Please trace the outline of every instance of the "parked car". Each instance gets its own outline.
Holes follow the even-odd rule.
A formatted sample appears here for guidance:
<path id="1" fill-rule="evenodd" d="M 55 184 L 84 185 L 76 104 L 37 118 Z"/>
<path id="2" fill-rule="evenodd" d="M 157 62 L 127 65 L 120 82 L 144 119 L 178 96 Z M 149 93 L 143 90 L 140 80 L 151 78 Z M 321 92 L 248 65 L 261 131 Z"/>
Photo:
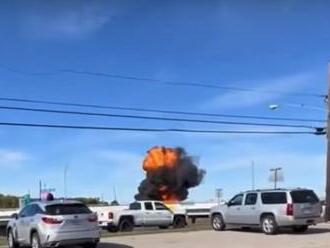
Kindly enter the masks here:
<path id="1" fill-rule="evenodd" d="M 309 225 L 314 225 L 319 221 L 321 213 L 321 205 L 318 197 L 312 190 L 299 188 L 297 189 L 257 190 L 244 192 L 236 195 L 226 204 L 214 207 L 211 211 L 211 224 L 214 230 L 218 231 L 222 231 L 229 225 L 244 227 L 260 227 L 265 234 L 273 234 L 277 233 L 278 229 L 282 227 L 290 227 L 296 232 L 303 232 L 307 230 Z"/>
<path id="2" fill-rule="evenodd" d="M 160 201 L 137 201 L 130 204 L 127 209 L 121 210 L 123 209 L 115 208 L 109 206 L 109 208 L 103 207 L 101 212 L 97 212 L 99 218 L 99 222 L 102 227 L 112 232 L 121 231 L 132 231 L 134 227 L 147 226 L 157 226 L 160 228 L 167 228 L 170 226 L 177 228 L 181 228 L 185 227 L 186 223 L 186 211 L 183 209 L 175 209 L 173 210 L 169 208 Z"/>
<path id="3" fill-rule="evenodd" d="M 29 246 L 33 248 L 54 247 L 69 245 L 80 245 L 87 248 L 92 248 L 96 247 L 100 239 L 100 231 L 98 226 L 98 222 L 96 214 L 92 213 L 88 207 L 81 203 L 76 201 L 53 201 L 49 202 L 33 202 L 22 209 L 18 214 L 14 214 L 12 219 L 8 223 L 6 231 L 9 248 L 15 248 L 21 246 Z"/>

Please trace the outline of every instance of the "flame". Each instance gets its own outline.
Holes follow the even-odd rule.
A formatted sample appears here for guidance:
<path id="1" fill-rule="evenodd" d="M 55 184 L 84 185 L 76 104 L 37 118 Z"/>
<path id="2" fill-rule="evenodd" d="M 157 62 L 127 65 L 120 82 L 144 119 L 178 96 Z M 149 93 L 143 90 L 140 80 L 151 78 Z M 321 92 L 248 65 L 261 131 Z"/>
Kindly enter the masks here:
<path id="1" fill-rule="evenodd" d="M 151 172 L 156 171 L 161 168 L 174 168 L 179 165 L 180 156 L 177 150 L 172 148 L 160 147 L 154 147 L 148 151 L 147 155 L 143 163 L 143 169 L 147 172 Z M 173 192 L 170 189 L 167 185 L 159 185 L 158 190 L 161 200 L 167 203 L 174 203 L 178 202 L 179 197 Z"/>
<path id="2" fill-rule="evenodd" d="M 154 147 L 148 151 L 148 153 L 143 163 L 143 169 L 146 171 L 151 171 L 156 170 L 163 167 L 173 168 L 174 167 L 178 164 L 179 159 L 179 155 L 177 151 L 176 150 L 172 148 L 158 147 Z"/>

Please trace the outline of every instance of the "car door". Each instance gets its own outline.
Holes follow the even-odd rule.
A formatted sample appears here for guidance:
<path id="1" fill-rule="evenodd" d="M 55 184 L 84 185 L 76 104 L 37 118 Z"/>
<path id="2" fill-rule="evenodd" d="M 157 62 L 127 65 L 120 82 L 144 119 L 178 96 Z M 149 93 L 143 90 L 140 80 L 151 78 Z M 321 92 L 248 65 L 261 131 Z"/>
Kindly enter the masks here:
<path id="1" fill-rule="evenodd" d="M 28 231 L 30 215 L 32 214 L 33 206 L 34 205 L 29 205 L 24 208 L 21 211 L 18 216 L 18 218 L 16 222 L 17 233 L 18 241 L 21 243 L 25 244 L 29 244 L 29 236 Z"/>
<path id="2" fill-rule="evenodd" d="M 240 224 L 242 216 L 241 211 L 243 200 L 244 194 L 239 194 L 235 196 L 228 202 L 227 206 L 226 217 L 225 215 L 226 221 L 227 223 L 236 224 Z"/>
<path id="3" fill-rule="evenodd" d="M 155 225 L 153 224 L 155 223 L 154 208 L 152 202 L 144 202 L 144 225 L 149 226 Z"/>
<path id="4" fill-rule="evenodd" d="M 134 202 L 129 205 L 129 210 L 133 210 L 134 212 L 134 221 L 136 226 L 139 226 L 144 225 L 144 217 L 145 215 L 143 207 L 140 202 Z"/>
<path id="5" fill-rule="evenodd" d="M 172 214 L 168 207 L 166 207 L 163 203 L 157 202 L 154 203 L 155 209 L 155 211 L 157 215 L 157 221 L 159 225 L 163 225 L 166 226 L 172 224 Z"/>
<path id="6" fill-rule="evenodd" d="M 242 217 L 241 222 L 243 224 L 247 224 L 251 225 L 255 224 L 259 224 L 259 216 L 261 216 L 257 213 L 258 209 L 257 206 L 258 198 L 258 194 L 256 193 L 247 193 L 245 198 L 244 200 L 244 204 L 241 209 L 241 213 Z"/>

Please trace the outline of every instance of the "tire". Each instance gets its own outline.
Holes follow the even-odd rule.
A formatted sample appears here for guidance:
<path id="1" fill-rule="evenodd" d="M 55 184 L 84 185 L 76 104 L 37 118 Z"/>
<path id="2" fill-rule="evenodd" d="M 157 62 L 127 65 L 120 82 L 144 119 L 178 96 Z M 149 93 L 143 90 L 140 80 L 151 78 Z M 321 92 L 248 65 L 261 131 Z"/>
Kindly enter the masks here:
<path id="1" fill-rule="evenodd" d="M 82 245 L 83 248 L 97 248 L 98 244 L 98 242 L 93 242 L 95 243 L 90 243 Z"/>
<path id="2" fill-rule="evenodd" d="M 109 227 L 108 226 L 107 231 L 113 233 L 118 232 L 118 227 L 112 226 L 113 227 Z"/>
<path id="3" fill-rule="evenodd" d="M 302 233 L 307 231 L 308 230 L 308 226 L 307 225 L 304 225 L 300 226 L 295 226 L 291 229 L 295 232 L 298 233 Z"/>
<path id="4" fill-rule="evenodd" d="M 211 217 L 211 225 L 213 229 L 213 230 L 218 231 L 222 231 L 224 230 L 226 226 L 223 218 L 221 214 L 216 214 Z"/>
<path id="5" fill-rule="evenodd" d="M 273 235 L 277 233 L 278 231 L 278 226 L 276 222 L 275 217 L 272 215 L 265 215 L 261 220 L 261 228 L 263 232 L 267 235 Z"/>
<path id="6" fill-rule="evenodd" d="M 119 224 L 119 228 L 118 226 L 119 231 L 124 232 L 128 232 L 133 231 L 134 225 L 133 221 L 127 218 L 125 218 L 121 220 Z"/>
<path id="7" fill-rule="evenodd" d="M 184 217 L 182 216 L 175 216 L 174 219 L 173 224 L 173 228 L 180 229 L 180 228 L 184 228 L 186 225 L 186 221 Z"/>
<path id="8" fill-rule="evenodd" d="M 19 246 L 15 239 L 14 235 L 12 231 L 13 230 L 9 230 L 7 235 L 7 239 L 8 247 L 11 248 L 18 248 Z"/>
<path id="9" fill-rule="evenodd" d="M 41 244 L 39 236 L 37 232 L 33 232 L 35 233 L 32 233 L 31 238 L 31 248 L 43 248 L 43 246 Z"/>
<path id="10" fill-rule="evenodd" d="M 168 229 L 170 227 L 168 226 L 159 226 L 159 229 Z"/>

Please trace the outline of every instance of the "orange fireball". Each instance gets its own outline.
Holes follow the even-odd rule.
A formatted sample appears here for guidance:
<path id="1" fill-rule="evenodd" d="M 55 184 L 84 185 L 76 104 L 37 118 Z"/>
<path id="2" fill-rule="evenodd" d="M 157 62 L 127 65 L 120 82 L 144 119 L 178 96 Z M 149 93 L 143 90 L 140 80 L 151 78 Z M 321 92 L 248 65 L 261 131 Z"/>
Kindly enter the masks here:
<path id="1" fill-rule="evenodd" d="M 173 168 L 174 167 L 178 164 L 179 159 L 179 155 L 177 151 L 176 150 L 172 148 L 160 147 L 154 147 L 148 151 L 148 154 L 145 159 L 143 163 L 143 169 L 146 171 L 151 171 L 156 170 L 163 167 Z"/>

